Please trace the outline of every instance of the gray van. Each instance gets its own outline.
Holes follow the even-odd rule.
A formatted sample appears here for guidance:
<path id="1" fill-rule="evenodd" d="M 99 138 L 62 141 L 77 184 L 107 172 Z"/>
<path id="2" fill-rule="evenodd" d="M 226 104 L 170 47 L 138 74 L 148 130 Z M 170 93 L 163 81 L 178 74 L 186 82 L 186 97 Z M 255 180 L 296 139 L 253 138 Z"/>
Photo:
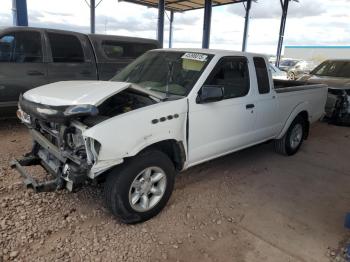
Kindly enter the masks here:
<path id="1" fill-rule="evenodd" d="M 53 82 L 68 80 L 108 80 L 129 63 L 137 57 L 149 50 L 158 48 L 159 44 L 156 40 L 108 35 L 86 34 L 68 31 L 28 27 L 10 27 L 0 30 L 0 117 L 5 117 L 14 112 L 20 94 L 32 88 Z"/>

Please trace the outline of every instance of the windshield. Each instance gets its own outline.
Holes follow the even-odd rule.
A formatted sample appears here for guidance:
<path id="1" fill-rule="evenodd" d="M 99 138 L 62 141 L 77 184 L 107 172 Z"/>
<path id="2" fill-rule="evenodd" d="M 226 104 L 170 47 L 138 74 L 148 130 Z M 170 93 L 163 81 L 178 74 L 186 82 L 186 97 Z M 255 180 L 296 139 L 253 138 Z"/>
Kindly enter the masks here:
<path id="1" fill-rule="evenodd" d="M 151 51 L 142 55 L 111 79 L 111 81 L 119 81 L 133 83 L 150 90 L 164 93 L 184 96 L 189 93 L 212 58 L 213 55 L 190 52 L 164 51 Z"/>
<path id="2" fill-rule="evenodd" d="M 311 74 L 321 76 L 341 77 L 343 77 L 350 78 L 350 61 L 325 61 L 317 67 L 311 72 Z"/>

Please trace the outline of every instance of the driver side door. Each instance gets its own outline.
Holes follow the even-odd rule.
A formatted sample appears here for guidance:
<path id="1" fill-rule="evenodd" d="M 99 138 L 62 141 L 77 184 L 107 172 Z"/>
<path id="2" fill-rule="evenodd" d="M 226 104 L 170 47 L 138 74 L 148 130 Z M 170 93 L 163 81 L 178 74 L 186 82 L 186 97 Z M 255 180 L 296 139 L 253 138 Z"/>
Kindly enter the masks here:
<path id="1" fill-rule="evenodd" d="M 254 105 L 254 91 L 250 86 L 250 78 L 248 61 L 246 57 L 223 57 L 219 61 L 205 82 L 203 86 L 219 86 L 224 89 L 222 100 L 214 102 L 205 103 L 193 102 L 189 104 L 189 132 L 188 136 L 189 142 L 188 146 L 189 154 L 189 165 L 193 165 L 239 149 L 254 143 L 254 137 L 253 130 L 256 117 Z"/>

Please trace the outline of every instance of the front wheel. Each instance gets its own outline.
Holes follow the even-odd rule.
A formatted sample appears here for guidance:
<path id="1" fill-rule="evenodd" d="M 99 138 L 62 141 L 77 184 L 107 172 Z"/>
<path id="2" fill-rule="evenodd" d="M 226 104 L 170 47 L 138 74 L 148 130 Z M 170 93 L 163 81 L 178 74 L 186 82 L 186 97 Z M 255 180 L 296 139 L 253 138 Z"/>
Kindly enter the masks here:
<path id="1" fill-rule="evenodd" d="M 111 171 L 105 183 L 105 195 L 106 203 L 111 212 L 123 222 L 128 224 L 142 222 L 147 220 L 158 214 L 164 207 L 168 201 L 174 188 L 175 170 L 174 165 L 167 155 L 157 150 L 153 150 L 142 153 L 128 160 L 121 166 Z"/>
<path id="2" fill-rule="evenodd" d="M 278 139 L 275 140 L 275 151 L 281 154 L 291 156 L 289 155 L 294 155 L 299 149 L 302 144 L 303 141 L 305 136 L 305 120 L 302 116 L 297 116 L 293 121 L 285 134 L 282 138 Z"/>

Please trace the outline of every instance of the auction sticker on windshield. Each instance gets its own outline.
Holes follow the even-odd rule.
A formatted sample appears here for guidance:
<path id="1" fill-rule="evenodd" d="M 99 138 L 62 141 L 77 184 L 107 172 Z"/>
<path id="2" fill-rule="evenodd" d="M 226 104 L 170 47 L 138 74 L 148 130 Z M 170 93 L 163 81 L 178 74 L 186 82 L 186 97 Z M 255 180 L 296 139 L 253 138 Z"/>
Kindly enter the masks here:
<path id="1" fill-rule="evenodd" d="M 185 59 L 187 59 L 199 61 L 203 62 L 207 61 L 208 55 L 197 53 L 186 53 L 180 58 Z"/>

